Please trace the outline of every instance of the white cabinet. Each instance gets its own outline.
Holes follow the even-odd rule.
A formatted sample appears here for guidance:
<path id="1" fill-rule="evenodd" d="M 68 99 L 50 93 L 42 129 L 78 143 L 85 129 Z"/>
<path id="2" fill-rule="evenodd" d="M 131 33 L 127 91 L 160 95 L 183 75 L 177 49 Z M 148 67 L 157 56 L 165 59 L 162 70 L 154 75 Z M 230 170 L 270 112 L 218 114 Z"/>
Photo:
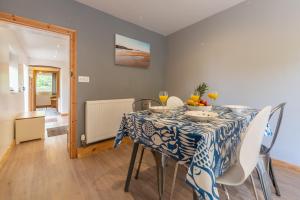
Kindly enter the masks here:
<path id="1" fill-rule="evenodd" d="M 27 141 L 35 139 L 40 139 L 44 138 L 45 130 L 45 117 L 44 112 L 36 111 L 32 112 L 30 112 L 24 113 L 18 116 L 17 117 L 15 121 L 15 132 L 16 144 L 19 144 L 20 142 Z"/>

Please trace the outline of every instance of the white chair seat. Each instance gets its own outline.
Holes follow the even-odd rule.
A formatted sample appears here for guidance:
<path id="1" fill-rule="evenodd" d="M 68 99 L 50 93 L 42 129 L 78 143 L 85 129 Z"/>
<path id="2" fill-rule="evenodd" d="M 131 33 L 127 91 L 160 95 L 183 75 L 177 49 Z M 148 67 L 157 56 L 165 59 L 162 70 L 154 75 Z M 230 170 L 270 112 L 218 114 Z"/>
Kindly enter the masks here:
<path id="1" fill-rule="evenodd" d="M 232 186 L 236 186 L 241 185 L 244 181 L 244 173 L 241 167 L 238 163 L 230 167 L 222 176 L 218 177 L 217 176 L 216 182 L 219 184 Z"/>

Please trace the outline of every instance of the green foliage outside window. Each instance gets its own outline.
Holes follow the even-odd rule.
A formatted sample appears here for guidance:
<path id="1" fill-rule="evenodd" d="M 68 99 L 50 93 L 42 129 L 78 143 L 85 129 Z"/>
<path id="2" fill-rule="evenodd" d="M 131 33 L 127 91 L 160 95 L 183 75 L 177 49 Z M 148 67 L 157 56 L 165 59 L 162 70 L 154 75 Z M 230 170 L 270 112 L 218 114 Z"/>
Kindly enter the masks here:
<path id="1" fill-rule="evenodd" d="M 39 92 L 52 92 L 52 74 L 50 73 L 38 73 L 36 79 L 36 91 Z"/>

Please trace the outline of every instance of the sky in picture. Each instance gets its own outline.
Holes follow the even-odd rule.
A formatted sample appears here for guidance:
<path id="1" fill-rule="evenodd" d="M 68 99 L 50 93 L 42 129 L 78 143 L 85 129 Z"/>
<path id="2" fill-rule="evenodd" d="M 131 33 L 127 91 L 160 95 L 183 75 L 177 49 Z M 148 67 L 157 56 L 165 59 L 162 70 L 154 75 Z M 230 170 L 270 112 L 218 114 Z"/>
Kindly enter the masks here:
<path id="1" fill-rule="evenodd" d="M 117 34 L 116 35 L 116 45 L 118 45 L 125 46 L 125 47 L 141 51 L 150 53 L 150 44 L 133 39 Z"/>

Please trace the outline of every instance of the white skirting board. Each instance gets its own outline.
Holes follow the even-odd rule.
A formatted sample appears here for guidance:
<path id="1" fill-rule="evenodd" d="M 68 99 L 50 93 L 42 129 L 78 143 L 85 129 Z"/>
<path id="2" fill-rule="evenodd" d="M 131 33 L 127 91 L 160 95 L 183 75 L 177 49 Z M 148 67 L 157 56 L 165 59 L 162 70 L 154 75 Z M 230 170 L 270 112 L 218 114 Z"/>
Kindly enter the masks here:
<path id="1" fill-rule="evenodd" d="M 120 99 L 106 100 L 86 101 L 85 110 L 85 125 L 86 143 L 88 144 L 110 138 L 115 137 L 119 128 L 122 118 L 123 114 L 126 113 L 132 112 L 132 104 L 134 101 L 133 97 L 129 99 Z"/>

